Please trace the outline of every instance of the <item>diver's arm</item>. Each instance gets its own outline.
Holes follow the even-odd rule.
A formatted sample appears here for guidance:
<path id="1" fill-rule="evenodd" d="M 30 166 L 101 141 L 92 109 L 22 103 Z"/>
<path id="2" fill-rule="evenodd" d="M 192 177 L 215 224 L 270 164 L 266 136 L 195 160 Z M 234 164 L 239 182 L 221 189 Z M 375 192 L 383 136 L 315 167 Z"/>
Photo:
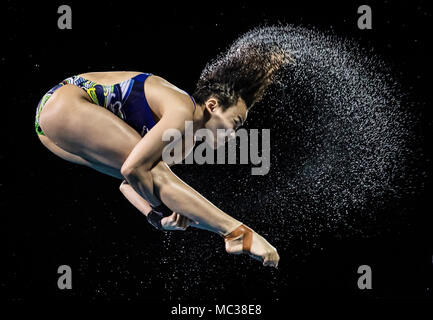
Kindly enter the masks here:
<path id="1" fill-rule="evenodd" d="M 163 132 L 168 129 L 178 129 L 183 135 L 186 120 L 192 121 L 192 115 L 189 108 L 182 108 L 178 101 L 179 106 L 175 112 L 168 112 L 164 113 L 161 119 L 140 141 L 133 149 L 121 168 L 121 173 L 136 192 L 149 202 L 152 207 L 156 207 L 160 205 L 161 201 L 171 210 L 197 222 L 206 229 L 222 235 L 226 235 L 242 224 L 219 209 L 176 176 L 170 169 L 161 159 L 161 155 L 164 148 L 170 142 L 162 140 Z"/>
<path id="2" fill-rule="evenodd" d="M 162 138 L 166 130 L 178 130 L 182 135 L 185 130 L 185 121 L 191 117 L 187 109 L 178 108 L 175 112 L 166 112 L 156 124 L 136 145 L 126 159 L 121 168 L 121 173 L 132 187 L 153 207 L 157 207 L 161 204 L 157 190 L 154 190 L 154 176 L 151 171 L 156 164 L 162 160 L 162 153 L 164 149 L 171 141 L 163 141 Z"/>
<path id="3" fill-rule="evenodd" d="M 197 228 L 202 228 L 199 224 L 177 213 L 169 211 L 167 216 L 167 210 L 164 210 L 164 216 L 160 217 L 158 214 L 153 216 L 149 216 L 149 215 L 153 209 L 145 199 L 144 199 L 124 180 L 121 184 L 119 188 L 122 193 L 129 202 L 143 214 L 147 217 L 150 224 L 154 225 L 157 229 L 164 230 L 185 230 L 189 226 L 193 226 Z"/>

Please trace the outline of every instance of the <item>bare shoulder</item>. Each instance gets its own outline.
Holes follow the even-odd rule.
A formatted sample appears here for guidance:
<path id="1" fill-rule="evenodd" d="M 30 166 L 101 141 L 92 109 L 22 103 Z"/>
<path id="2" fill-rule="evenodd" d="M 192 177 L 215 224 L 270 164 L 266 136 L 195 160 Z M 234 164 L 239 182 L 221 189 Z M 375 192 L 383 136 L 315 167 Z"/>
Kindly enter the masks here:
<path id="1" fill-rule="evenodd" d="M 192 118 L 195 107 L 193 102 L 188 93 L 161 77 L 153 75 L 147 79 L 145 83 L 145 92 L 146 98 L 149 104 L 158 108 L 162 116 L 166 112 L 188 115 Z"/>

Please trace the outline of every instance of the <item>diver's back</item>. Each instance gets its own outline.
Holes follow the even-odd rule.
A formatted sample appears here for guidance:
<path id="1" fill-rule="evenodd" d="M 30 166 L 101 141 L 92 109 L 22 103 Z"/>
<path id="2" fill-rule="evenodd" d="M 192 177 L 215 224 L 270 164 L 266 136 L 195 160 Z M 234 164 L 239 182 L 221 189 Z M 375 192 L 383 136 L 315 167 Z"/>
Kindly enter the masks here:
<path id="1" fill-rule="evenodd" d="M 77 75 L 83 78 L 97 83 L 103 85 L 113 85 L 129 79 L 143 72 L 129 71 L 111 71 L 107 72 L 92 72 L 84 73 Z"/>

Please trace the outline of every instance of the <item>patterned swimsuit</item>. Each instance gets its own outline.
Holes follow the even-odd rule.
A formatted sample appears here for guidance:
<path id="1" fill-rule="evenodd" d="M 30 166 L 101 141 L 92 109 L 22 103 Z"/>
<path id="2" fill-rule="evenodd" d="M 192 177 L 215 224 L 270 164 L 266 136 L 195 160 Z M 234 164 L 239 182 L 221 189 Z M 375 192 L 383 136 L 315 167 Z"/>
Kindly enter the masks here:
<path id="1" fill-rule="evenodd" d="M 55 86 L 46 93 L 39 102 L 36 110 L 35 127 L 37 134 L 44 135 L 43 131 L 39 123 L 39 119 L 41 111 L 44 105 L 55 91 L 66 84 L 73 84 L 83 89 L 95 104 L 104 107 L 123 120 L 134 129 L 142 136 L 143 136 L 156 124 L 144 93 L 144 81 L 153 74 L 147 73 L 141 73 L 129 79 L 113 85 L 102 85 L 92 81 L 83 78 L 79 76 L 73 76 L 66 79 Z M 195 106 L 196 107 L 194 99 L 190 96 Z"/>

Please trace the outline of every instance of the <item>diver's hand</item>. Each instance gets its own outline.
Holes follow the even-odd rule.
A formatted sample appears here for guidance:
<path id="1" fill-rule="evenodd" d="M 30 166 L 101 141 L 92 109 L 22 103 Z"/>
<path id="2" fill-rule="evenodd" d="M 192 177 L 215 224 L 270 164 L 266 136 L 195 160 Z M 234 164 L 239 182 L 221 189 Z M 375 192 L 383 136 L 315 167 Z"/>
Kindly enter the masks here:
<path id="1" fill-rule="evenodd" d="M 274 247 L 267 241 L 253 230 L 244 225 L 242 225 L 224 237 L 226 250 L 229 254 L 239 254 L 243 253 L 247 254 L 253 258 L 262 262 L 264 266 L 273 266 L 277 268 L 280 258 L 275 247 Z"/>
<path id="2" fill-rule="evenodd" d="M 165 217 L 161 219 L 161 225 L 163 230 L 179 230 L 183 231 L 187 229 L 188 226 L 194 224 L 194 222 L 188 218 L 181 215 L 175 212 L 173 212 L 173 214 L 169 216 Z"/>
<path id="3" fill-rule="evenodd" d="M 197 223 L 179 214 L 174 212 L 162 203 L 156 207 L 152 207 L 152 210 L 146 215 L 149 223 L 157 229 L 162 231 L 171 230 L 185 230 L 189 225 Z"/>

